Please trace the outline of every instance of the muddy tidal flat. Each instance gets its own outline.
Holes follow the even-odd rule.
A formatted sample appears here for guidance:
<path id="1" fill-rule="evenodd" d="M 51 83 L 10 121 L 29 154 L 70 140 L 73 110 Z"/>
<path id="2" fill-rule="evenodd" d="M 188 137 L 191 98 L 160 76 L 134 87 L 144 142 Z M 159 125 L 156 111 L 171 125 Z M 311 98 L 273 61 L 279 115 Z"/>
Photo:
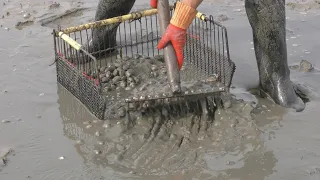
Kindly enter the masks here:
<path id="1" fill-rule="evenodd" d="M 262 179 L 273 180 L 320 180 L 320 151 L 319 94 L 320 90 L 319 55 L 320 43 L 319 28 L 320 6 L 317 0 L 286 0 L 288 62 L 290 66 L 292 81 L 305 89 L 310 99 L 304 111 L 299 113 L 279 107 L 266 99 L 262 99 L 257 95 L 258 73 L 253 48 L 251 29 L 245 13 L 244 1 L 204 0 L 199 10 L 208 15 L 213 15 L 215 19 L 227 27 L 229 40 L 230 56 L 237 66 L 232 86 L 232 108 L 215 110 L 214 117 L 193 116 L 177 119 L 159 116 L 156 112 L 153 117 L 138 118 L 133 121 L 100 121 L 90 114 L 82 104 L 57 83 L 55 65 L 49 66 L 54 60 L 52 29 L 59 26 L 66 27 L 85 23 L 94 20 L 97 1 L 70 0 L 40 1 L 5 0 L 0 3 L 0 31 L 1 35 L 0 52 L 1 56 L 0 71 L 0 180 L 28 179 L 37 180 L 75 179 L 80 180 L 138 179 L 193 180 L 258 180 Z M 149 7 L 149 1 L 137 0 L 133 11 Z"/>

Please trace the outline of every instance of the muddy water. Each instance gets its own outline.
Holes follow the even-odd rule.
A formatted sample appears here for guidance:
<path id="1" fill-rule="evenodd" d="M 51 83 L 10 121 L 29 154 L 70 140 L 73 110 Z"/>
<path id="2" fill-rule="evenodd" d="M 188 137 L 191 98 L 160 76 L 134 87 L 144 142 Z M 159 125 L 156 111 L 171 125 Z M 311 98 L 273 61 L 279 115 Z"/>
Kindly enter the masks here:
<path id="1" fill-rule="evenodd" d="M 97 1 L 58 1 L 62 6 L 49 10 L 50 1 L 28 1 L 11 0 L 2 5 L 0 15 L 4 14 L 4 18 L 0 20 L 2 27 L 0 28 L 1 38 L 0 51 L 2 58 L 0 62 L 0 154 L 0 158 L 11 147 L 15 152 L 7 154 L 7 165 L 0 164 L 0 180 L 19 179 L 224 179 L 242 179 L 246 180 L 265 179 L 320 179 L 319 128 L 318 118 L 320 114 L 317 109 L 320 105 L 318 97 L 320 76 L 318 72 L 306 73 L 292 71 L 292 79 L 309 87 L 313 99 L 308 103 L 305 111 L 298 113 L 277 106 L 266 100 L 257 98 L 254 94 L 254 90 L 248 91 L 256 86 L 258 81 L 250 28 L 241 1 L 219 1 L 205 0 L 199 9 L 205 13 L 215 15 L 226 14 L 230 19 L 223 22 L 228 28 L 231 56 L 237 66 L 232 93 L 245 102 L 235 102 L 233 109 L 217 111 L 215 120 L 195 117 L 176 120 L 153 118 L 129 122 L 100 122 L 90 115 L 78 101 L 56 83 L 55 66 L 48 66 L 53 60 L 52 28 L 59 24 L 66 26 L 78 24 L 92 20 Z M 313 8 L 307 11 L 299 7 L 294 10 L 288 10 L 287 26 L 289 63 L 293 64 L 305 59 L 318 66 L 319 32 L 320 26 L 318 22 L 320 10 Z M 20 30 L 13 28 L 18 21 L 25 21 L 21 11 L 29 12 L 35 23 Z M 63 19 L 54 17 L 74 8 L 85 8 Z M 148 2 L 139 0 L 133 10 L 149 6 Z M 57 19 L 46 27 L 41 27 L 39 24 L 53 19 Z"/>

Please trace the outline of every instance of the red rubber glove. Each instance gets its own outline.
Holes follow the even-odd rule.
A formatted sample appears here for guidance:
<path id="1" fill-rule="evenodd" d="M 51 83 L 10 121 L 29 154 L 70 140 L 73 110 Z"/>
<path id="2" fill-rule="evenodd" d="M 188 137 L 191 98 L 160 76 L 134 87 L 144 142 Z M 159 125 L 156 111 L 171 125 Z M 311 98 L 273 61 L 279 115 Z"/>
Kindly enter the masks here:
<path id="1" fill-rule="evenodd" d="M 171 42 L 175 51 L 179 70 L 182 68 L 183 62 L 183 52 L 186 41 L 187 28 L 191 23 L 193 19 L 196 15 L 197 11 L 191 7 L 188 6 L 178 1 L 177 3 L 176 10 L 166 30 L 166 31 L 159 42 L 158 47 L 158 49 L 162 49 L 166 47 L 169 42 Z M 157 0 L 150 0 L 150 4 L 152 8 L 157 8 Z M 189 16 L 184 16 L 185 14 L 189 14 Z"/>
<path id="2" fill-rule="evenodd" d="M 179 70 L 182 68 L 183 62 L 183 53 L 184 47 L 186 43 L 186 30 L 175 26 L 171 24 L 169 24 L 169 25 L 166 30 L 166 31 L 159 42 L 158 47 L 158 49 L 162 49 L 170 42 L 171 42 L 175 51 L 177 59 L 178 66 Z"/>
<path id="3" fill-rule="evenodd" d="M 157 8 L 157 0 L 150 0 L 150 6 L 153 8 Z"/>

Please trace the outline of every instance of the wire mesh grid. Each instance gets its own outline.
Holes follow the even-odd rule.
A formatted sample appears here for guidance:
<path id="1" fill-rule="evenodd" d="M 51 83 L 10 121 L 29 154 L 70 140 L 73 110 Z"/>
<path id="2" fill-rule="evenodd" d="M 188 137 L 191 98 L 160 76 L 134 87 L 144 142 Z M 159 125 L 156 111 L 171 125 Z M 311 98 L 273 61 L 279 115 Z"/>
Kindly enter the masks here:
<path id="1" fill-rule="evenodd" d="M 184 50 L 184 66 L 185 72 L 182 71 L 183 75 L 183 79 L 187 80 L 192 78 L 200 80 L 206 79 L 208 76 L 215 75 L 218 81 L 224 84 L 227 92 L 231 84 L 232 77 L 235 69 L 235 65 L 230 59 L 229 53 L 227 31 L 225 27 L 213 21 L 213 17 L 209 16 L 205 21 L 199 19 L 195 19 L 192 25 L 188 28 L 187 42 L 186 46 Z"/>
<path id="2" fill-rule="evenodd" d="M 56 58 L 57 62 L 57 71 L 58 81 L 86 105 L 91 112 L 101 119 L 103 118 L 103 112 L 105 109 L 106 99 L 102 93 L 101 77 L 98 74 L 99 68 L 104 66 L 118 59 L 129 58 L 135 59 L 135 56 L 150 57 L 161 56 L 163 51 L 157 49 L 157 45 L 161 37 L 157 13 L 149 16 L 135 18 L 118 23 L 114 23 L 106 26 L 90 28 L 65 34 L 70 37 L 82 45 L 83 50 L 78 51 L 72 47 L 65 41 L 58 36 L 54 36 Z M 227 31 L 225 27 L 215 22 L 212 16 L 207 17 L 203 16 L 199 18 L 195 18 L 187 33 L 187 41 L 184 51 L 184 64 L 181 73 L 181 81 L 200 81 L 207 78 L 212 75 L 216 76 L 218 82 L 222 83 L 225 87 L 225 91 L 229 90 L 235 68 L 234 64 L 230 59 L 229 52 Z M 171 10 L 171 15 L 175 11 Z M 56 34 L 56 29 L 53 34 Z"/>

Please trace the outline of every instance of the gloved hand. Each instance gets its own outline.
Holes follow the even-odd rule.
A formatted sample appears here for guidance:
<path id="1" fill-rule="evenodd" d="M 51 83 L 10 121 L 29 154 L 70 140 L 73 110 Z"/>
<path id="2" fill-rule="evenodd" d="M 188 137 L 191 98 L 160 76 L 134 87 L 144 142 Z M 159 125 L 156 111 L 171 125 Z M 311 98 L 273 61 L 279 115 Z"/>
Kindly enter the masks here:
<path id="1" fill-rule="evenodd" d="M 150 6 L 153 8 L 157 8 L 157 0 L 150 0 Z"/>
<path id="2" fill-rule="evenodd" d="M 179 71 L 182 67 L 183 63 L 183 53 L 184 47 L 186 43 L 186 29 L 183 29 L 176 26 L 170 23 L 167 28 L 165 34 L 164 34 L 159 42 L 158 47 L 158 49 L 162 49 L 165 48 L 168 43 L 171 42 L 176 54 Z"/>
<path id="3" fill-rule="evenodd" d="M 171 42 L 175 51 L 179 70 L 180 70 L 183 64 L 183 53 L 184 47 L 186 43 L 186 38 L 187 30 L 186 30 L 192 22 L 195 17 L 197 13 L 197 10 L 178 1 L 176 5 L 175 11 L 169 25 L 166 30 L 166 31 L 159 42 L 158 47 L 158 49 L 163 49 L 170 42 Z M 157 8 L 157 0 L 150 0 L 150 4 L 152 8 Z"/>

